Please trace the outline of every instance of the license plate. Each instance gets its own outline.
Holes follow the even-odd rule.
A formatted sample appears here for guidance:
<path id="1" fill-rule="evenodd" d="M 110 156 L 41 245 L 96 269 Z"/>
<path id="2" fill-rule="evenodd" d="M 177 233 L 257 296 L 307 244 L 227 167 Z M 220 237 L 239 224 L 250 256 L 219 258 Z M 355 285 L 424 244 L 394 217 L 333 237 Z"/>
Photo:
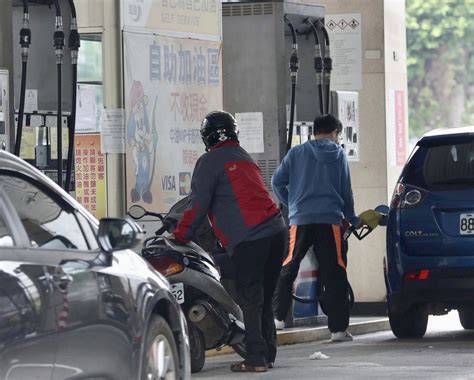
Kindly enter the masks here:
<path id="1" fill-rule="evenodd" d="M 183 283 L 174 283 L 176 284 L 171 284 L 171 291 L 178 303 L 180 304 L 184 303 L 185 299 L 184 298 L 184 287 Z"/>
<path id="2" fill-rule="evenodd" d="M 460 217 L 460 234 L 463 235 L 474 235 L 474 213 L 469 213 L 471 214 L 461 214 Z"/>

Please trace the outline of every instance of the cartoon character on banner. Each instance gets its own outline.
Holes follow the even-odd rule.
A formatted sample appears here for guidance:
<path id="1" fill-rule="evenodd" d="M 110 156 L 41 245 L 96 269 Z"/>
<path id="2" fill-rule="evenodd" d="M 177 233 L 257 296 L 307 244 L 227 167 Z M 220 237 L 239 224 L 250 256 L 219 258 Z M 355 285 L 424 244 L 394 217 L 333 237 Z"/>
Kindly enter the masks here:
<path id="1" fill-rule="evenodd" d="M 157 134 L 154 115 L 156 107 L 157 98 L 155 98 L 155 103 L 153 111 L 153 125 L 150 127 L 147 111 L 148 98 L 144 93 L 142 84 L 138 81 L 134 81 L 130 90 L 131 111 L 129 117 L 127 127 L 127 138 L 128 144 L 132 149 L 132 154 L 134 165 L 135 185 L 130 194 L 132 203 L 136 203 L 142 199 L 146 203 L 152 203 L 153 197 L 150 191 L 154 176 L 157 139 Z M 150 166 L 153 162 L 153 167 Z"/>

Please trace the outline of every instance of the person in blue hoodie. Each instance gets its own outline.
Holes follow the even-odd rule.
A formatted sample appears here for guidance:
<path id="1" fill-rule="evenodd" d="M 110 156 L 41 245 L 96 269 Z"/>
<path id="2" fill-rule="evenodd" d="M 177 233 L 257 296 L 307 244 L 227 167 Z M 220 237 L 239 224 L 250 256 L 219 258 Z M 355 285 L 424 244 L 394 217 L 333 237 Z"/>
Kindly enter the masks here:
<path id="1" fill-rule="evenodd" d="M 332 334 L 330 338 L 334 341 L 351 341 L 352 337 L 348 330 L 350 306 L 348 300 L 348 291 L 349 287 L 346 270 L 347 259 L 345 245 L 342 239 L 341 224 L 344 218 L 359 229 L 363 225 L 354 212 L 354 203 L 348 162 L 344 150 L 338 143 L 343 124 L 333 115 L 324 115 L 314 119 L 314 139 L 294 147 L 288 152 L 272 177 L 272 189 L 279 200 L 289 211 L 289 250 L 278 281 L 274 299 L 275 324 L 281 330 L 291 304 L 293 283 L 297 276 L 301 262 L 311 246 L 319 263 L 320 280 L 325 287 L 321 302 L 328 317 L 328 326 Z"/>

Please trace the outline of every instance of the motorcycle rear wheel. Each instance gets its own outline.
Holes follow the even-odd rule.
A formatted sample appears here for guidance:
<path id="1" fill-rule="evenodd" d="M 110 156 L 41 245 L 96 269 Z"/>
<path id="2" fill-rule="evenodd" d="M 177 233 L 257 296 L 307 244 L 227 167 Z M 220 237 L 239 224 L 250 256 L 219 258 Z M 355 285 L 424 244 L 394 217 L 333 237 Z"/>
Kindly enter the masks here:
<path id="1" fill-rule="evenodd" d="M 201 371 L 204 365 L 205 361 L 205 351 L 206 345 L 204 336 L 200 329 L 192 323 L 193 322 L 188 321 L 188 331 L 190 342 L 191 369 L 191 373 L 196 373 Z"/>

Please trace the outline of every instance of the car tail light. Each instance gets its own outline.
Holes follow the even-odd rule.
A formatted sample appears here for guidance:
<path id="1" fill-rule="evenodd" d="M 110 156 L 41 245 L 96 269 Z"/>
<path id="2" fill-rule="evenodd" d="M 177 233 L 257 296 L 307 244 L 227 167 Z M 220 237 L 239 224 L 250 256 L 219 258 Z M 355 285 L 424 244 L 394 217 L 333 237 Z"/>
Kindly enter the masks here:
<path id="1" fill-rule="evenodd" d="M 401 198 L 404 192 L 405 188 L 405 187 L 403 183 L 397 183 L 393 194 L 390 206 L 392 208 L 399 208 L 399 207 L 401 203 Z"/>
<path id="2" fill-rule="evenodd" d="M 151 256 L 146 258 L 153 267 L 156 270 L 166 277 L 182 272 L 184 270 L 184 266 L 180 263 L 171 257 L 165 256 Z"/>
<path id="3" fill-rule="evenodd" d="M 395 187 L 391 202 L 391 208 L 407 208 L 416 207 L 422 200 L 424 195 L 424 191 L 420 189 L 410 186 L 404 184 L 400 182 Z"/>
<path id="4" fill-rule="evenodd" d="M 429 276 L 430 272 L 431 271 L 427 269 L 424 269 L 413 272 L 409 272 L 404 275 L 404 279 L 407 280 L 427 280 Z"/>

